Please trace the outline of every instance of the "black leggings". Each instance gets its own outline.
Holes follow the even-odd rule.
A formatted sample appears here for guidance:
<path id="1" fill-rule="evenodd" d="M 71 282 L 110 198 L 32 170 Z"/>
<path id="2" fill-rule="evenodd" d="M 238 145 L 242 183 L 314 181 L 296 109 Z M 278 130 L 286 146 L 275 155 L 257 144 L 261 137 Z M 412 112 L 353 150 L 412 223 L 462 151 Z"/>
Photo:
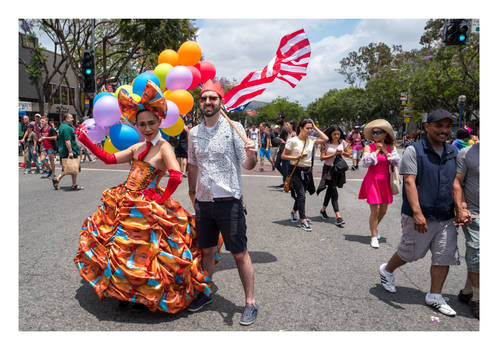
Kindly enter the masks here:
<path id="1" fill-rule="evenodd" d="M 291 195 L 294 199 L 293 211 L 298 211 L 300 219 L 306 219 L 305 208 L 306 190 L 310 181 L 312 181 L 312 177 L 311 168 L 305 168 L 297 167 L 292 177 L 291 182 Z"/>
<path id="2" fill-rule="evenodd" d="M 328 206 L 330 200 L 332 200 L 332 205 L 335 212 L 339 212 L 338 199 L 338 194 L 337 187 L 335 186 L 328 185 L 327 188 L 323 204 L 324 208 Z"/>

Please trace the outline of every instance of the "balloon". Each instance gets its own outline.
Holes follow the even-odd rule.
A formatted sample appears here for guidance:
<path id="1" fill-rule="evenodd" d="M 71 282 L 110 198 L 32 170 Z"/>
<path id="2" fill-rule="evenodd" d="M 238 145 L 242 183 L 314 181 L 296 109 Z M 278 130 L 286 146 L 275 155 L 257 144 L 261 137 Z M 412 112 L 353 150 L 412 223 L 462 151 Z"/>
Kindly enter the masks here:
<path id="1" fill-rule="evenodd" d="M 169 100 L 175 103 L 179 110 L 180 114 L 185 114 L 189 112 L 193 107 L 194 103 L 194 100 L 192 96 L 188 91 L 184 90 L 174 90 L 176 91 L 171 91 L 168 95 L 167 100 Z"/>
<path id="2" fill-rule="evenodd" d="M 107 130 L 98 126 L 93 118 L 90 118 L 86 120 L 82 123 L 86 126 L 87 134 L 88 138 L 94 143 L 100 143 L 104 138 L 107 134 Z"/>
<path id="3" fill-rule="evenodd" d="M 154 72 L 154 73 L 158 78 L 160 82 L 160 89 L 163 90 L 165 89 L 165 85 L 166 77 L 168 73 L 173 67 L 171 64 L 167 63 L 162 63 L 155 67 Z"/>
<path id="4" fill-rule="evenodd" d="M 200 59 L 202 55 L 201 49 L 199 45 L 192 41 L 187 41 L 182 44 L 178 50 L 178 64 L 185 66 L 192 66 L 197 63 Z"/>
<path id="5" fill-rule="evenodd" d="M 176 122 L 180 114 L 179 110 L 175 103 L 169 100 L 166 100 L 167 104 L 167 111 L 166 118 L 164 118 L 160 125 L 160 128 L 168 128 L 174 125 Z"/>
<path id="6" fill-rule="evenodd" d="M 158 59 L 158 64 L 164 63 L 168 63 L 173 66 L 174 66 L 178 65 L 178 54 L 176 51 L 169 49 L 165 49 L 167 50 L 162 51 L 159 56 Z"/>
<path id="7" fill-rule="evenodd" d="M 119 150 L 115 148 L 111 141 L 110 137 L 107 137 L 104 143 L 104 150 L 108 153 L 114 154 L 115 153 L 119 151 Z"/>
<path id="8" fill-rule="evenodd" d="M 143 93 L 148 80 L 150 80 L 154 82 L 157 86 L 160 86 L 160 82 L 158 77 L 154 74 L 149 72 L 144 72 L 146 73 L 142 73 L 135 78 L 134 81 L 132 85 L 133 90 L 132 92 L 137 95 L 142 96 Z"/>
<path id="9" fill-rule="evenodd" d="M 165 86 L 169 90 L 178 90 L 180 89 L 185 90 L 191 85 L 192 81 L 192 75 L 191 71 L 187 68 L 183 66 L 176 66 L 167 73 Z"/>
<path id="10" fill-rule="evenodd" d="M 200 63 L 199 61 L 199 66 L 195 65 L 194 67 L 198 68 L 200 72 L 201 76 L 201 82 L 204 83 L 208 80 L 210 79 L 214 79 L 216 75 L 216 71 L 215 67 L 212 63 L 205 61 L 201 61 Z"/>
<path id="11" fill-rule="evenodd" d="M 108 92 L 101 92 L 97 94 L 93 100 L 93 106 L 95 106 L 96 101 L 102 97 L 105 96 L 116 96 L 112 93 Z"/>
<path id="12" fill-rule="evenodd" d="M 109 133 L 111 141 L 115 148 L 119 150 L 123 150 L 139 142 L 139 136 L 136 130 L 132 127 L 126 124 L 116 124 L 111 127 Z"/>
<path id="13" fill-rule="evenodd" d="M 132 92 L 132 86 L 130 85 L 123 85 L 119 87 L 118 87 L 114 94 L 117 98 L 119 93 L 119 92 L 121 89 L 125 89 L 127 92 L 131 94 Z"/>
<path id="14" fill-rule="evenodd" d="M 176 136 L 180 134 L 184 129 L 184 123 L 182 118 L 178 118 L 177 122 L 172 126 L 169 128 L 165 128 L 161 130 L 167 135 L 172 136 Z"/>
<path id="15" fill-rule="evenodd" d="M 95 104 L 93 108 L 93 116 L 97 125 L 103 128 L 108 127 L 118 122 L 121 116 L 121 112 L 119 107 L 118 100 L 113 96 L 109 96 L 107 95 L 100 98 Z"/>
<path id="16" fill-rule="evenodd" d="M 166 135 L 162 129 L 160 129 L 160 132 L 163 139 L 167 140 L 169 137 L 170 136 Z"/>
<path id="17" fill-rule="evenodd" d="M 199 84 L 201 80 L 201 76 L 200 72 L 196 67 L 192 66 L 188 66 L 185 68 L 187 68 L 191 71 L 193 79 L 192 78 L 192 83 L 187 89 L 187 90 L 191 90 L 196 88 Z"/>

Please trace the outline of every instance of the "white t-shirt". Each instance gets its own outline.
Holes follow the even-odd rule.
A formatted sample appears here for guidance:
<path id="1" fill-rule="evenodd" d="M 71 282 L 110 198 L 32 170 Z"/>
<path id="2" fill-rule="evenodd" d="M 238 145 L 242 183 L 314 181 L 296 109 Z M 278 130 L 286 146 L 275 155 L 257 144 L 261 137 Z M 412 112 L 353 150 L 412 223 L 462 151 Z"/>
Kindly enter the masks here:
<path id="1" fill-rule="evenodd" d="M 342 151 L 342 152 L 346 149 L 348 144 L 345 140 L 340 140 L 340 144 L 332 144 L 327 142 L 327 143 L 322 146 L 326 149 L 326 155 L 331 154 L 329 153 L 334 153 L 337 151 Z M 327 159 L 324 162 L 325 165 L 333 166 L 335 160 L 335 156 L 332 157 Z"/>
<path id="2" fill-rule="evenodd" d="M 306 143 L 306 148 L 304 151 L 305 157 L 300 160 L 298 166 L 301 167 L 311 167 L 312 161 L 312 153 L 314 144 L 317 137 L 309 136 Z M 291 150 L 291 156 L 295 157 L 300 156 L 303 150 L 304 142 L 297 137 L 299 136 L 295 136 L 288 140 L 285 147 L 286 149 Z M 295 165 L 297 161 L 292 159 L 290 162 L 291 165 Z"/>

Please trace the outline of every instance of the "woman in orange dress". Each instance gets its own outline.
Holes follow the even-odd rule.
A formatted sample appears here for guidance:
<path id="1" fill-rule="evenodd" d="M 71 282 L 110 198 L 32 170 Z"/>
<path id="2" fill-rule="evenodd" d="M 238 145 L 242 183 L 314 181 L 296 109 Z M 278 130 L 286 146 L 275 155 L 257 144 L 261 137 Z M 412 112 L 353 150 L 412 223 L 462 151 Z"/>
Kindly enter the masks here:
<path id="1" fill-rule="evenodd" d="M 149 80 L 139 106 L 124 88 L 118 96 L 121 112 L 138 127 L 145 140 L 114 154 L 109 154 L 89 141 L 84 125 L 75 130 L 79 140 L 100 159 L 109 164 L 133 162 L 126 183 L 108 189 L 103 192 L 101 202 L 96 212 L 84 221 L 80 235 L 79 248 L 74 259 L 81 276 L 94 288 L 99 298 L 112 297 L 121 301 L 145 305 L 152 311 L 159 310 L 170 313 L 176 313 L 186 308 L 195 297 L 194 292 L 210 294 L 210 279 L 201 267 L 201 250 L 196 243 L 195 218 L 170 196 L 181 182 L 182 174 L 174 152 L 168 142 L 161 138 L 159 127 L 166 110 L 166 101 L 157 86 Z M 170 174 L 166 189 L 158 184 L 167 170 Z M 222 242 L 220 237 L 219 249 Z"/>

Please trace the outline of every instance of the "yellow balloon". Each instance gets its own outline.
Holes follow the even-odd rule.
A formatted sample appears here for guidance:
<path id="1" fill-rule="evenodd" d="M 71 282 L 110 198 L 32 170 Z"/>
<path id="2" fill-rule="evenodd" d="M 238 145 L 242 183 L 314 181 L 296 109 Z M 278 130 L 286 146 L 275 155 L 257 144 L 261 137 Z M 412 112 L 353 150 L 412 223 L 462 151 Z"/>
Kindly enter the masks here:
<path id="1" fill-rule="evenodd" d="M 129 93 L 131 94 L 132 92 L 132 86 L 130 85 L 123 85 L 119 87 L 118 88 L 115 92 L 116 93 L 114 93 L 116 97 L 118 97 L 119 91 L 123 88 Z"/>
<path id="2" fill-rule="evenodd" d="M 110 137 L 107 137 L 104 143 L 104 150 L 109 153 L 113 154 L 120 151 L 112 144 Z"/>
<path id="3" fill-rule="evenodd" d="M 182 118 L 180 117 L 179 117 L 176 123 L 172 126 L 168 128 L 165 128 L 161 129 L 166 135 L 174 137 L 175 136 L 179 135 L 184 129 L 184 123 Z"/>
<path id="4" fill-rule="evenodd" d="M 137 103 L 140 102 L 141 98 L 141 96 L 137 94 L 132 93 L 131 95 L 132 97 Z"/>
<path id="5" fill-rule="evenodd" d="M 155 67 L 155 68 L 153 72 L 159 79 L 160 83 L 160 87 L 161 89 L 165 89 L 165 83 L 166 77 L 168 73 L 173 67 L 171 64 L 167 63 L 162 63 Z"/>

